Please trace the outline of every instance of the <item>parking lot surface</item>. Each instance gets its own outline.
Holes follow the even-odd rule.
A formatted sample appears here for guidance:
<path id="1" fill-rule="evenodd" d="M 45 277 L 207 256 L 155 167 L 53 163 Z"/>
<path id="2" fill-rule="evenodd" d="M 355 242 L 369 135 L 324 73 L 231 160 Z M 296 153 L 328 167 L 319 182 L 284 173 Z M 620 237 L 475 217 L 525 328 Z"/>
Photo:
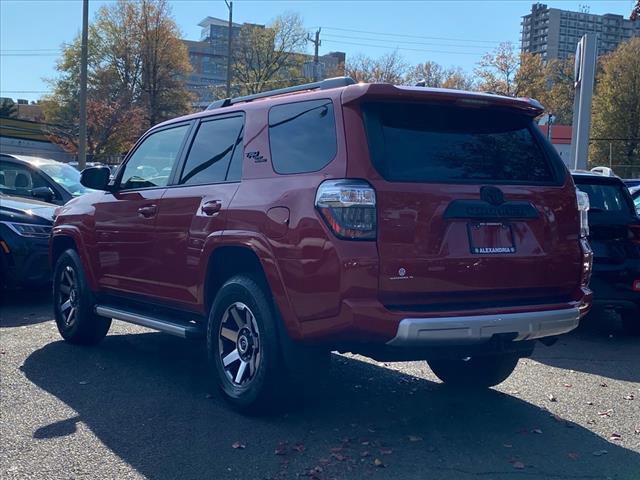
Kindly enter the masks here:
<path id="1" fill-rule="evenodd" d="M 533 358 L 522 360 L 513 376 L 496 388 L 483 392 L 453 391 L 442 386 L 424 362 L 382 363 L 355 356 L 334 355 L 332 372 L 328 383 L 309 393 L 306 402 L 288 413 L 256 418 L 242 416 L 228 409 L 207 379 L 205 351 L 200 345 L 115 321 L 107 338 L 95 348 L 76 347 L 61 341 L 52 319 L 49 292 L 6 293 L 1 300 L 0 335 L 0 479 L 118 478 L 199 479 L 366 479 L 502 479 L 507 478 L 640 479 L 640 339 L 580 331 L 570 334 L 551 347 L 538 346 Z"/>

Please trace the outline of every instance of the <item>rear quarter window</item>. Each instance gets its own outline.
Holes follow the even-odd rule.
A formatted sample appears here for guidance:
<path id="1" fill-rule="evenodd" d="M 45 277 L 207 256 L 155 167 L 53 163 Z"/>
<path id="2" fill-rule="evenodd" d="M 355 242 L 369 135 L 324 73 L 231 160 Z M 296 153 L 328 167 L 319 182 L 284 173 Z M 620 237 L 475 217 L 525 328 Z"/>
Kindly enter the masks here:
<path id="1" fill-rule="evenodd" d="M 557 167 L 553 165 L 531 118 L 520 114 L 486 108 L 480 109 L 417 103 L 380 103 L 366 103 L 362 106 L 369 147 L 374 165 L 384 178 L 391 181 L 418 182 L 550 184 L 559 182 Z"/>
<path id="2" fill-rule="evenodd" d="M 328 99 L 299 102 L 275 106 L 269 110 L 269 136 L 272 164 L 275 171 L 280 174 L 291 174 L 312 172 L 320 170 L 330 163 L 337 154 L 337 142 L 334 110 L 332 101 Z"/>

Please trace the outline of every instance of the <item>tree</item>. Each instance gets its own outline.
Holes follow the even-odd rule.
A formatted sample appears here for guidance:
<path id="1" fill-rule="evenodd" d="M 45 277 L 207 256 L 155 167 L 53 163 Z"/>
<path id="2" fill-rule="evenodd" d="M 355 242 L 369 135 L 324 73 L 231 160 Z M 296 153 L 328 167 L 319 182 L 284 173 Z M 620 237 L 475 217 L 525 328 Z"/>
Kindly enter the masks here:
<path id="1" fill-rule="evenodd" d="M 514 85 L 512 95 L 520 97 L 527 97 L 536 99 L 542 103 L 546 103 L 547 89 L 547 85 L 546 66 L 543 61 L 541 55 L 527 52 L 522 52 L 519 58 L 519 64 L 514 79 Z"/>
<path id="2" fill-rule="evenodd" d="M 427 61 L 411 68 L 405 78 L 404 83 L 411 85 L 424 81 L 426 87 L 459 89 L 464 90 L 471 90 L 473 87 L 473 79 L 466 74 L 461 68 L 445 68 L 433 61 Z"/>
<path id="3" fill-rule="evenodd" d="M 357 55 L 347 60 L 345 67 L 345 74 L 358 82 L 402 84 L 408 69 L 408 67 L 404 60 L 396 50 L 391 53 L 385 54 L 377 58 L 373 58 L 362 55 Z"/>
<path id="4" fill-rule="evenodd" d="M 630 16 L 630 19 L 633 21 L 637 21 L 640 17 L 640 0 L 637 0 L 636 4 Z"/>
<path id="5" fill-rule="evenodd" d="M 0 104 L 0 117 L 9 118 L 14 118 L 17 116 L 18 110 L 17 106 L 13 100 L 8 98 L 4 98 Z"/>
<path id="6" fill-rule="evenodd" d="M 101 7 L 89 29 L 87 122 L 88 150 L 90 154 L 113 154 L 128 150 L 141 133 L 153 124 L 189 111 L 189 95 L 181 79 L 190 69 L 187 52 L 179 37 L 179 33 L 164 0 L 150 1 L 118 0 L 118 2 Z M 53 82 L 53 93 L 42 101 L 52 138 L 70 152 L 77 151 L 79 118 L 78 113 L 80 39 L 65 47 L 56 67 L 60 75 Z"/>
<path id="7" fill-rule="evenodd" d="M 575 93 L 574 78 L 574 66 L 575 60 L 573 55 L 565 59 L 555 59 L 548 62 L 546 67 L 547 83 L 547 90 L 544 101 L 544 105 L 547 111 L 553 114 L 555 118 L 554 124 L 563 124 L 568 125 L 572 124 L 573 118 L 573 110 Z"/>
<path id="8" fill-rule="evenodd" d="M 138 3 L 139 13 L 139 20 L 137 24 L 138 42 L 140 49 L 142 95 L 140 99 L 142 103 L 149 126 L 184 113 L 188 111 L 191 98 L 182 78 L 191 68 L 186 47 L 180 39 L 180 32 L 175 22 L 170 16 L 170 11 L 166 0 L 142 0 Z M 127 2 L 121 0 L 121 4 L 126 6 Z"/>
<path id="9" fill-rule="evenodd" d="M 475 70 L 475 74 L 480 80 L 478 87 L 480 91 L 492 92 L 510 96 L 514 96 L 516 91 L 516 76 L 519 65 L 519 61 L 518 57 L 514 51 L 514 45 L 510 42 L 503 42 L 491 53 L 485 54 Z"/>
<path id="10" fill-rule="evenodd" d="M 237 37 L 234 41 L 232 73 L 235 93 L 240 94 L 251 94 L 299 83 L 302 74 L 303 56 L 299 53 L 305 50 L 307 43 L 307 34 L 300 16 L 291 12 L 278 17 L 267 27 L 259 25 L 245 24 L 241 27 Z"/>
<path id="11" fill-rule="evenodd" d="M 634 38 L 627 42 L 620 44 L 615 51 L 601 58 L 601 72 L 596 85 L 596 90 L 593 102 L 592 125 L 592 142 L 590 150 L 590 164 L 597 165 L 608 163 L 610 143 L 613 156 L 613 164 L 618 166 L 615 170 L 618 175 L 627 176 L 640 169 L 640 38 Z"/>

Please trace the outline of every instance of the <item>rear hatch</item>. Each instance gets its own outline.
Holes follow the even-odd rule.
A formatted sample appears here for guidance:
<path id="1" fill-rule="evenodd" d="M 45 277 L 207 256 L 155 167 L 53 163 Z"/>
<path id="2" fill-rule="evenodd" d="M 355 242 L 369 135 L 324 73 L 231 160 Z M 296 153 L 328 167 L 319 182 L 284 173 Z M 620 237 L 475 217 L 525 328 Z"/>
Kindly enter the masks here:
<path id="1" fill-rule="evenodd" d="M 573 300 L 580 282 L 581 251 L 578 240 L 579 224 L 574 186 L 560 159 L 541 135 L 529 112 L 471 101 L 464 105 L 453 102 L 366 100 L 359 103 L 373 171 L 367 178 L 376 190 L 378 214 L 379 291 L 381 300 L 389 309 L 419 311 L 438 311 L 562 303 Z"/>

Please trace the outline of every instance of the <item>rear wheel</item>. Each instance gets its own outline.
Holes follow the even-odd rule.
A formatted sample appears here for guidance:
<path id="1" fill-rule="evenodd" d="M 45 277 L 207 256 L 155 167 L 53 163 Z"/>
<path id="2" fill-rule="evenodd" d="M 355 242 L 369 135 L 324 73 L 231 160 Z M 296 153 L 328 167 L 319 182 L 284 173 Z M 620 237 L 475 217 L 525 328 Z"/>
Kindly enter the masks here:
<path id="1" fill-rule="evenodd" d="M 513 354 L 505 354 L 501 355 L 497 355 L 448 359 L 436 359 L 427 361 L 429 366 L 438 378 L 448 385 L 464 387 L 485 388 L 499 384 L 509 377 L 516 367 L 519 359 L 519 357 Z"/>
<path id="2" fill-rule="evenodd" d="M 92 293 L 87 283 L 81 261 L 77 253 L 73 250 L 67 250 L 59 258 L 54 269 L 53 284 L 54 316 L 59 331 L 63 338 L 72 344 L 91 345 L 98 343 L 107 334 L 111 324 L 111 319 L 99 316 L 93 310 L 95 305 Z"/>
<path id="3" fill-rule="evenodd" d="M 265 287 L 261 281 L 248 275 L 238 275 L 227 280 L 218 293 L 210 312 L 207 331 L 207 350 L 217 383 L 225 399 L 236 409 L 247 412 L 257 412 L 274 409 L 280 406 L 289 385 L 289 378 L 279 348 L 275 315 Z"/>

